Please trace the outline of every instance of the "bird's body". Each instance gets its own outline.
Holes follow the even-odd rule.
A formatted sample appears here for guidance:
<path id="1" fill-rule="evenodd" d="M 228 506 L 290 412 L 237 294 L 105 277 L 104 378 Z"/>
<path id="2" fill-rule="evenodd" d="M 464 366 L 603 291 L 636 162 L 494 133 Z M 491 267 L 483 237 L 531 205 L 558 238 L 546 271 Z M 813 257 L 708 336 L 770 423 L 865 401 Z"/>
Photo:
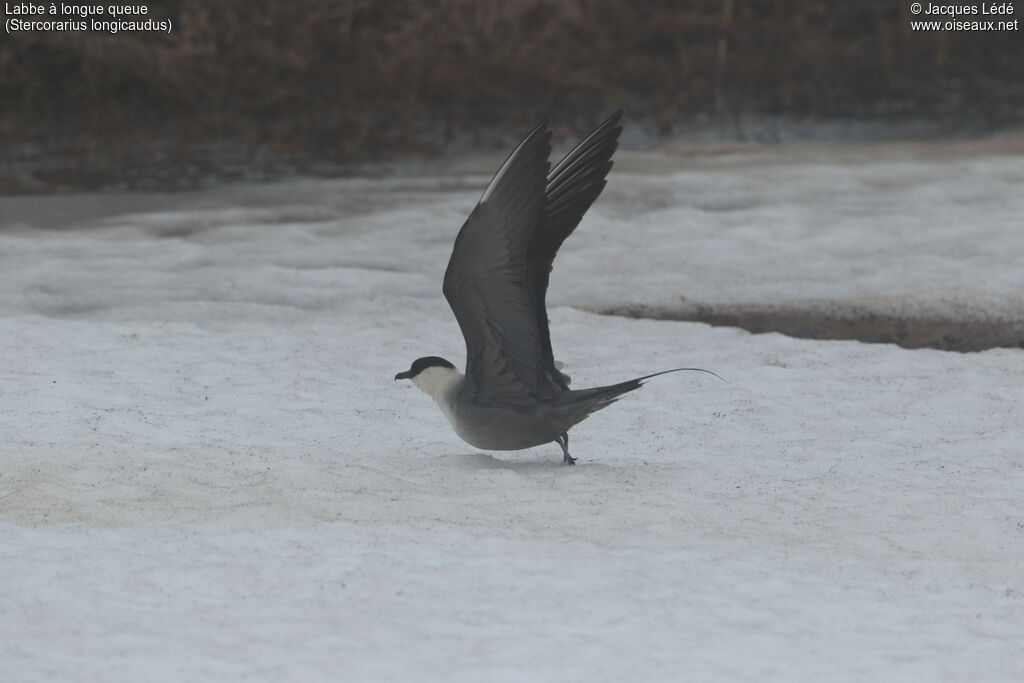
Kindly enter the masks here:
<path id="1" fill-rule="evenodd" d="M 639 387 L 640 380 L 632 380 L 621 385 L 578 391 L 568 390 L 557 395 L 553 400 L 530 407 L 513 408 L 497 405 L 480 405 L 472 401 L 459 400 L 465 390 L 465 376 L 453 368 L 432 365 L 411 378 L 418 387 L 434 399 L 455 431 L 467 443 L 483 450 L 519 450 L 554 442 L 571 428 L 590 414 L 613 401 L 622 394 Z"/>
<path id="2" fill-rule="evenodd" d="M 472 446 L 486 450 L 519 450 L 552 442 L 562 431 L 546 415 L 537 415 L 537 411 L 523 412 L 495 406 L 482 406 L 458 400 L 465 382 L 465 376 L 455 370 L 444 368 L 430 368 L 412 380 L 434 399 L 459 437 Z"/>
<path id="3" fill-rule="evenodd" d="M 604 122 L 551 170 L 549 162 L 550 134 L 543 123 L 528 134 L 497 172 L 457 236 L 442 288 L 463 332 L 467 349 L 466 373 L 462 375 L 449 361 L 433 356 L 416 359 L 409 371 L 397 374 L 395 379 L 410 379 L 436 401 L 458 435 L 470 445 L 487 450 L 518 450 L 555 442 L 562 447 L 565 464 L 576 462 L 568 453 L 568 429 L 638 387 L 653 374 L 613 385 L 573 391 L 553 358 L 545 301 L 549 275 L 558 249 L 602 191 L 621 130 L 619 112 Z"/>

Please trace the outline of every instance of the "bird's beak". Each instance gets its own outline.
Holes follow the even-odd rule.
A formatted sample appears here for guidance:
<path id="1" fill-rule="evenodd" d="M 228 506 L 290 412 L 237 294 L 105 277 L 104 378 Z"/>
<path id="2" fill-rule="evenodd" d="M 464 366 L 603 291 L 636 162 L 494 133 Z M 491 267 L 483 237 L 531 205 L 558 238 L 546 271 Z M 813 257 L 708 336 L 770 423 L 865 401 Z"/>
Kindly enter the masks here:
<path id="1" fill-rule="evenodd" d="M 402 372 L 395 375 L 395 379 L 396 381 L 400 379 L 407 379 L 411 377 L 410 373 L 407 370 L 406 372 Z"/>

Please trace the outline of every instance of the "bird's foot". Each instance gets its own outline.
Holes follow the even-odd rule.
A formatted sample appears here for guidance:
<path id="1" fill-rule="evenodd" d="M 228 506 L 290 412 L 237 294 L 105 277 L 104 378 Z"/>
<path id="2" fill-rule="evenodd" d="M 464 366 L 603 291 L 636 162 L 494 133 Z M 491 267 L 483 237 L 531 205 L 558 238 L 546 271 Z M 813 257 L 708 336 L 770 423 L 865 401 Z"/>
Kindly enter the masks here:
<path id="1" fill-rule="evenodd" d="M 564 432 L 555 439 L 555 442 L 559 444 L 563 452 L 563 465 L 573 465 L 576 463 L 576 459 L 570 456 L 568 449 L 568 433 Z"/>

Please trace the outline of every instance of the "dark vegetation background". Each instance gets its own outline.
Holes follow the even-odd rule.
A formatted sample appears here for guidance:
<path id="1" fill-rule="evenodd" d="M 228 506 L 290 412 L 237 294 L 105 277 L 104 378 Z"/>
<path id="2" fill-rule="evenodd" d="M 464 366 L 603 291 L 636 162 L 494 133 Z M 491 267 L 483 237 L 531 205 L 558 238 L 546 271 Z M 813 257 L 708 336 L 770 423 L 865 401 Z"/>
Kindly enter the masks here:
<path id="1" fill-rule="evenodd" d="M 0 37 L 0 191 L 42 191 L 79 187 L 177 187 L 216 178 L 267 177 L 289 172 L 334 173 L 351 163 L 435 154 L 452 144 L 488 146 L 506 143 L 545 114 L 569 132 L 593 124 L 614 108 L 626 107 L 632 123 L 657 134 L 700 122 L 756 117 L 932 122 L 944 134 L 980 132 L 1024 121 L 1024 32 L 912 32 L 907 0 L 547 0 L 152 0 L 149 17 L 173 19 L 172 34 L 18 33 Z"/>

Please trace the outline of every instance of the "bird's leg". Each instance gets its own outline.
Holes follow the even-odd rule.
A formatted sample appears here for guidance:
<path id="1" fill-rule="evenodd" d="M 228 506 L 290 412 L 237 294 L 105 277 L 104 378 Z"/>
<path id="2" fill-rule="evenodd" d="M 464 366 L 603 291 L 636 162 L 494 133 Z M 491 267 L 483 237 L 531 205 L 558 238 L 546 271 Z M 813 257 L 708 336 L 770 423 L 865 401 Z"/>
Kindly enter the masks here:
<path id="1" fill-rule="evenodd" d="M 566 432 L 556 438 L 556 442 L 559 444 L 563 451 L 563 464 L 568 465 L 573 465 L 576 463 L 576 459 L 570 456 L 568 449 L 568 433 Z"/>

